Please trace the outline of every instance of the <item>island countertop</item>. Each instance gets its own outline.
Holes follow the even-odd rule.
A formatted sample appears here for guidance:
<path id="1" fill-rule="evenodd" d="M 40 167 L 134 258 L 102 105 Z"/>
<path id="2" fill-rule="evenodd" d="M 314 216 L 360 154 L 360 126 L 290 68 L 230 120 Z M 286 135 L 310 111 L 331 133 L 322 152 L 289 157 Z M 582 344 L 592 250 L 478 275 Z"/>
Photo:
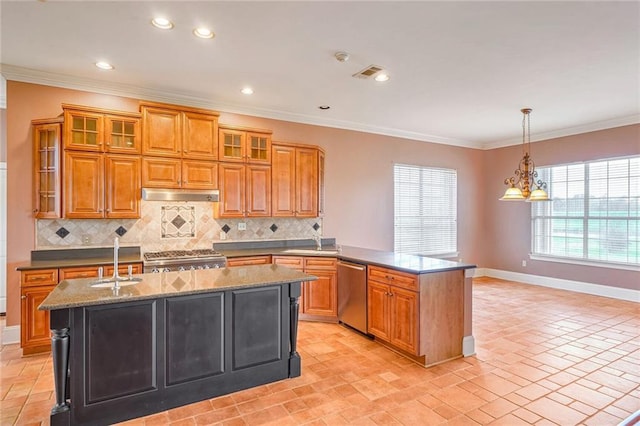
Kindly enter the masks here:
<path id="1" fill-rule="evenodd" d="M 202 270 L 179 271 L 171 272 L 134 275 L 142 281 L 135 283 L 124 281 L 120 282 L 120 286 L 117 290 L 112 287 L 91 287 L 97 282 L 97 278 L 74 279 L 62 281 L 47 297 L 38 308 L 42 310 L 52 310 L 85 306 L 109 304 L 157 298 L 202 293 L 206 293 L 295 282 L 314 281 L 316 277 L 308 274 L 278 265 L 256 265 L 243 267 Z"/>

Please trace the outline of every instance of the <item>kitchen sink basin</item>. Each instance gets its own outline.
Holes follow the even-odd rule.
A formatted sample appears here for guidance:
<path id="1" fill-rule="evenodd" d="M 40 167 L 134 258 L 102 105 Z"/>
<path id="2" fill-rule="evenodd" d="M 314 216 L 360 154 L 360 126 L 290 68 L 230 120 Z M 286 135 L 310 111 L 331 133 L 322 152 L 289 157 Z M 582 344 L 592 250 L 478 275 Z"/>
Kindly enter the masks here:
<path id="1" fill-rule="evenodd" d="M 119 287 L 129 286 L 136 284 L 142 281 L 142 278 L 134 277 L 130 278 L 127 277 L 116 280 L 112 279 L 100 280 L 90 285 L 91 287 L 96 288 L 114 288 L 117 281 Z"/>
<path id="2" fill-rule="evenodd" d="M 336 250 L 326 250 L 320 249 L 322 250 L 312 249 L 287 249 L 282 252 L 284 253 L 291 254 L 295 254 L 308 256 L 317 255 L 337 255 L 339 252 Z"/>

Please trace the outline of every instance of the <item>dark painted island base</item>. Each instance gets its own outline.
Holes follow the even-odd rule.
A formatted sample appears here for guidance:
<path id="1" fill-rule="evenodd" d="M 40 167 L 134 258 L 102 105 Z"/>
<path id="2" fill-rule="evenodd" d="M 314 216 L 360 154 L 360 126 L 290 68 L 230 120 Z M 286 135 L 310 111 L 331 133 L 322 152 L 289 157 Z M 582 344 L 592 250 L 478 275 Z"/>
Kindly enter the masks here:
<path id="1" fill-rule="evenodd" d="M 110 424 L 170 409 L 179 406 L 288 378 L 301 376 L 301 361 L 296 349 L 300 282 L 258 287 L 91 306 L 51 310 L 51 321 L 56 403 L 51 412 L 51 425 Z"/>

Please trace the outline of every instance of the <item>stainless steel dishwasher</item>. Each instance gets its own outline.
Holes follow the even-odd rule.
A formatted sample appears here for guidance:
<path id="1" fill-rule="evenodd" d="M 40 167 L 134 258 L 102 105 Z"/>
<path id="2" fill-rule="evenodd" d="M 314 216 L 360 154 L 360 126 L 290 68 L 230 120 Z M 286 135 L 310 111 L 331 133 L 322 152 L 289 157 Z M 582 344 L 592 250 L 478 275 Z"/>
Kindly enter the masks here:
<path id="1" fill-rule="evenodd" d="M 367 335 L 367 267 L 365 265 L 343 261 L 338 261 L 337 271 L 338 277 L 338 317 L 339 321 Z"/>

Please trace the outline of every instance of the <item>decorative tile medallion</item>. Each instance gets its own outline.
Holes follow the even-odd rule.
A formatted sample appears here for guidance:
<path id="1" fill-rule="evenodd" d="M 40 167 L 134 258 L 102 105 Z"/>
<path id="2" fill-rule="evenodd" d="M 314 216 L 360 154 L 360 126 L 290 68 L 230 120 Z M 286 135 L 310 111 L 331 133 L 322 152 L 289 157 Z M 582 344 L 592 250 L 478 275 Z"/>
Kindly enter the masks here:
<path id="1" fill-rule="evenodd" d="M 227 233 L 232 229 L 226 224 L 220 229 L 226 233 Z"/>
<path id="2" fill-rule="evenodd" d="M 191 238 L 195 236 L 195 206 L 161 206 L 161 232 L 162 238 L 180 238 L 189 237 Z"/>
<path id="3" fill-rule="evenodd" d="M 278 227 L 275 223 L 273 224 L 272 224 L 270 228 L 272 232 L 276 233 L 275 232 L 277 231 Z"/>
<path id="4" fill-rule="evenodd" d="M 59 237 L 64 239 L 70 232 L 65 228 L 63 226 L 56 231 L 56 233 Z"/>
<path id="5" fill-rule="evenodd" d="M 311 227 L 316 231 L 318 231 L 318 230 L 320 227 L 321 226 L 317 223 L 313 223 L 315 224 Z"/>
<path id="6" fill-rule="evenodd" d="M 127 229 L 122 226 L 119 226 L 115 231 L 115 233 L 119 235 L 121 238 L 127 231 Z"/>

